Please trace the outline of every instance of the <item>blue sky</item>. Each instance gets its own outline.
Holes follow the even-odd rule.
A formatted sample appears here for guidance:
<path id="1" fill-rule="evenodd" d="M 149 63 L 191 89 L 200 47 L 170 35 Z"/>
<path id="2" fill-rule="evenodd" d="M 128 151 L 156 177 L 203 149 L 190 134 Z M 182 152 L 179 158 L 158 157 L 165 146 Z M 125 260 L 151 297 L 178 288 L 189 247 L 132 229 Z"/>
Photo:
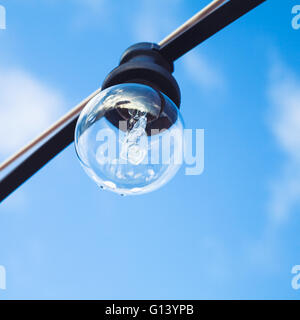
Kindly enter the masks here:
<path id="1" fill-rule="evenodd" d="M 101 190 L 85 175 L 76 157 L 73 143 L 0 205 L 0 264 L 5 267 L 7 275 L 7 291 L 0 290 L 0 299 L 19 298 L 147 299 L 152 298 L 180 299 L 283 298 L 300 299 L 300 292 L 292 288 L 292 266 L 300 264 L 299 215 L 300 205 L 300 71 L 299 48 L 300 30 L 293 30 L 291 9 L 300 1 L 269 1 L 265 4 L 204 43 L 175 64 L 175 76 L 181 88 L 182 96 L 181 110 L 187 128 L 205 128 L 205 170 L 201 176 L 185 176 L 183 167 L 173 180 L 157 192 L 135 197 L 123 197 Z M 138 41 L 159 41 L 210 1 L 156 0 L 133 1 L 83 0 L 0 0 L 7 13 L 7 29 L 0 32 L 0 161 L 11 154 L 101 85 L 106 74 L 117 65 L 119 57 L 125 48 Z"/>

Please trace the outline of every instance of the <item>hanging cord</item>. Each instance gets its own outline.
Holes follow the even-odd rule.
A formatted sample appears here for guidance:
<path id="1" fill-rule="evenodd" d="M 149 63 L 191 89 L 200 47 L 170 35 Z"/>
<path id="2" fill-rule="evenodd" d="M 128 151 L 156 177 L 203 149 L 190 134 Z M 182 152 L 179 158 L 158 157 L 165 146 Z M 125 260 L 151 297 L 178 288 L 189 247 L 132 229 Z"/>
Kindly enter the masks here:
<path id="1" fill-rule="evenodd" d="M 161 47 L 166 45 L 179 35 L 183 33 L 191 27 L 205 18 L 224 3 L 228 0 L 215 0 L 201 10 L 179 27 L 166 37 L 160 42 L 159 41 L 159 46 L 162 46 Z"/>

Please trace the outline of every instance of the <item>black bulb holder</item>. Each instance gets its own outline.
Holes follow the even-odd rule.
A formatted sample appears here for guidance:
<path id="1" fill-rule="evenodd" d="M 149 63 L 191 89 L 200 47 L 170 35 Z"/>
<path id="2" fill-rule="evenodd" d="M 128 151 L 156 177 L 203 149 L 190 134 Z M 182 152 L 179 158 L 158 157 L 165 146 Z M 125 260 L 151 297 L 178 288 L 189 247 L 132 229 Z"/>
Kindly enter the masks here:
<path id="1" fill-rule="evenodd" d="M 119 66 L 112 70 L 105 79 L 102 85 L 102 90 L 112 86 L 125 83 L 135 83 L 147 85 L 163 93 L 171 99 L 179 109 L 181 99 L 180 90 L 176 80 L 172 75 L 174 68 L 173 62 L 169 62 L 160 52 L 160 48 L 157 44 L 145 42 L 133 45 L 126 49 L 121 58 Z"/>

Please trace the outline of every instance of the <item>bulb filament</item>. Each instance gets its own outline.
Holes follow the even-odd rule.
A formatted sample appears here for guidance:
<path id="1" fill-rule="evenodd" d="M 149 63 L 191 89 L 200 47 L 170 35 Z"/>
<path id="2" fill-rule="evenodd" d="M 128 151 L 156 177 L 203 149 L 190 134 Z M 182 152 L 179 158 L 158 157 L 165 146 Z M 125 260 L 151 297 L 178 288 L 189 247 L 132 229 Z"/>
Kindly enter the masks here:
<path id="1" fill-rule="evenodd" d="M 145 112 L 134 110 L 129 110 L 129 114 L 131 115 L 131 119 L 129 121 L 129 127 L 124 138 L 122 142 L 121 155 L 122 158 L 129 161 L 131 164 L 136 165 L 140 164 L 144 159 L 147 153 L 147 135 L 146 131 L 147 121 L 147 116 Z"/>

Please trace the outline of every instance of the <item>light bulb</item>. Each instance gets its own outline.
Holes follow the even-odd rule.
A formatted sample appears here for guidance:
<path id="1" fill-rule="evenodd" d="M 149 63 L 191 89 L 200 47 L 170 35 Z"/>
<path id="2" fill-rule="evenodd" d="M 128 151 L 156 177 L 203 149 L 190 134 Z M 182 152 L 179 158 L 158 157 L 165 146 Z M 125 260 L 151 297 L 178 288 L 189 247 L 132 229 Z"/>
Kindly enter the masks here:
<path id="1" fill-rule="evenodd" d="M 100 187 L 123 195 L 140 194 L 152 191 L 159 188 L 168 182 L 176 173 L 180 167 L 181 163 L 183 131 L 183 122 L 179 111 L 175 104 L 164 94 L 148 86 L 142 84 L 129 83 L 112 86 L 102 91 L 91 100 L 82 111 L 78 120 L 75 131 L 75 145 L 77 154 L 83 167 L 87 173 Z"/>

